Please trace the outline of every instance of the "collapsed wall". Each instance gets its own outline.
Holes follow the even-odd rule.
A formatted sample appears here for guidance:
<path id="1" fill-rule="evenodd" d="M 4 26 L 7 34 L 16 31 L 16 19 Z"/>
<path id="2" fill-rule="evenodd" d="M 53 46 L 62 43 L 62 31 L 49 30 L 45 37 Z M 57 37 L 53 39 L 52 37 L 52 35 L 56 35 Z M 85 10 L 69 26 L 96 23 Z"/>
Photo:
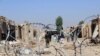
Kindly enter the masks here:
<path id="1" fill-rule="evenodd" d="M 26 22 L 22 24 L 16 26 L 16 38 L 17 40 L 21 40 L 26 43 L 34 42 L 36 38 L 39 38 L 40 41 L 44 36 L 45 34 L 43 30 L 38 27 L 33 26 L 33 24 Z"/>
<path id="2" fill-rule="evenodd" d="M 33 40 L 33 29 L 31 25 L 31 24 L 26 23 L 20 26 L 22 27 L 21 30 L 21 34 L 22 36 L 21 37 L 23 41 L 27 43 Z"/>
<path id="3" fill-rule="evenodd" d="M 82 33 L 82 38 L 91 38 L 92 34 L 91 36 L 92 32 L 91 34 L 91 23 L 87 23 L 89 24 L 83 24 L 82 27 L 82 31 L 81 29 Z"/>

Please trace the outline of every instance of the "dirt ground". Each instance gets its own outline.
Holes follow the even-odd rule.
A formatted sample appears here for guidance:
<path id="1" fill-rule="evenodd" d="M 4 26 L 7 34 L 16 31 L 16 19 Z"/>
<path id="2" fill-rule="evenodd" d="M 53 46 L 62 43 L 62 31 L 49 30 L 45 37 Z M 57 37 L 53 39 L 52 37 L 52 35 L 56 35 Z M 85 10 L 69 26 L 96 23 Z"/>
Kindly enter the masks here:
<path id="1" fill-rule="evenodd" d="M 62 56 L 60 55 L 64 56 L 100 56 L 100 49 L 99 51 L 100 47 L 100 44 L 96 44 L 90 43 L 90 40 L 88 39 L 85 40 L 81 46 L 81 52 L 80 49 L 80 43 L 85 39 L 83 38 L 79 38 L 76 43 L 77 44 L 75 44 L 77 48 L 76 47 L 76 51 L 75 52 L 74 46 L 72 41 L 68 42 L 65 40 L 61 43 L 53 42 L 52 41 L 49 48 L 44 48 L 44 52 L 48 52 L 43 54 L 41 55 L 43 56 Z M 43 46 L 42 44 L 41 46 Z M 78 42 L 79 42 L 79 43 L 78 44 Z M 60 53 L 59 54 L 59 52 L 60 52 Z M 75 54 L 76 52 L 76 55 Z"/>
<path id="2" fill-rule="evenodd" d="M 71 41 L 68 42 L 65 38 L 62 42 L 58 43 L 55 41 L 51 41 L 49 48 L 46 48 L 45 46 L 45 42 L 43 39 L 38 45 L 36 40 L 36 42 L 34 41 L 36 43 L 28 44 L 23 43 L 25 44 L 23 44 L 19 42 L 14 43 L 13 41 L 14 45 L 13 44 L 11 48 L 11 43 L 8 49 L 7 48 L 7 52 L 5 52 L 5 46 L 2 45 L 2 43 L 0 43 L 0 56 L 8 56 L 7 54 L 8 52 L 9 56 L 16 56 L 14 53 L 15 48 L 16 49 L 22 47 L 28 48 L 32 49 L 32 53 L 33 51 L 32 55 L 29 56 L 100 56 L 100 49 L 99 51 L 100 47 L 100 44 L 95 44 L 88 42 L 91 40 L 88 39 L 83 42 L 81 46 L 81 53 L 80 50 L 80 43 L 85 39 L 83 38 L 79 38 L 75 44 L 76 48 L 76 52 L 75 49 L 73 42 Z M 19 53 L 17 52 L 15 52 L 15 53 Z M 26 53 L 28 52 L 27 50 Z M 28 56 L 30 55 L 25 55 Z M 18 56 L 20 55 L 16 55 Z"/>

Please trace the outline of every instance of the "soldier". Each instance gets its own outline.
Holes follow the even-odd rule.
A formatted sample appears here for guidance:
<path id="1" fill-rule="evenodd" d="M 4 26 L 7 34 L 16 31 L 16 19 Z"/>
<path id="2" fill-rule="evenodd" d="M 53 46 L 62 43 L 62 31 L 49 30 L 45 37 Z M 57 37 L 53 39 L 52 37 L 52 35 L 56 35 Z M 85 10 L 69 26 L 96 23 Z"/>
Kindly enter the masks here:
<path id="1" fill-rule="evenodd" d="M 46 33 L 45 38 L 46 46 L 48 49 L 49 46 L 50 41 L 51 43 L 51 39 L 52 35 L 59 34 L 57 31 L 45 31 Z"/>

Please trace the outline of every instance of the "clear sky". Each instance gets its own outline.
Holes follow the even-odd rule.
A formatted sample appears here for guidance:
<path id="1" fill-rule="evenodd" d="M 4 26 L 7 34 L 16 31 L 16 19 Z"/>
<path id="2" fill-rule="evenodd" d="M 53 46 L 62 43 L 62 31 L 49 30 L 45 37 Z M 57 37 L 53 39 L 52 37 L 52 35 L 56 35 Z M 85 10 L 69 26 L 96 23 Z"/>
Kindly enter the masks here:
<path id="1" fill-rule="evenodd" d="M 46 24 L 54 24 L 55 22 L 55 20 L 57 16 L 61 16 L 63 19 L 64 23 L 64 27 L 76 24 L 81 20 L 82 20 L 87 17 L 93 15 L 95 15 L 100 14 L 100 0 L 0 0 L 0 16 L 5 16 L 9 19 L 16 21 L 18 23 L 20 23 L 26 20 L 32 22 L 40 22 Z"/>

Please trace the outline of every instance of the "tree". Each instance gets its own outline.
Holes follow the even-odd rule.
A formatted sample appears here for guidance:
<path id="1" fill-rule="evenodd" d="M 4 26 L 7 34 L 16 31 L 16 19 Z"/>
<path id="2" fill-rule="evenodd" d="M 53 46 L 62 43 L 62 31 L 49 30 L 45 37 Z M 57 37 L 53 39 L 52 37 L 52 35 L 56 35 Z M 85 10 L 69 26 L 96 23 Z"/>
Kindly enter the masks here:
<path id="1" fill-rule="evenodd" d="M 84 21 L 82 19 L 79 23 L 79 25 L 85 24 L 84 23 Z"/>
<path id="2" fill-rule="evenodd" d="M 63 20 L 61 16 L 58 16 L 56 20 L 56 29 L 59 33 L 63 28 L 63 25 L 62 27 L 63 23 Z"/>

